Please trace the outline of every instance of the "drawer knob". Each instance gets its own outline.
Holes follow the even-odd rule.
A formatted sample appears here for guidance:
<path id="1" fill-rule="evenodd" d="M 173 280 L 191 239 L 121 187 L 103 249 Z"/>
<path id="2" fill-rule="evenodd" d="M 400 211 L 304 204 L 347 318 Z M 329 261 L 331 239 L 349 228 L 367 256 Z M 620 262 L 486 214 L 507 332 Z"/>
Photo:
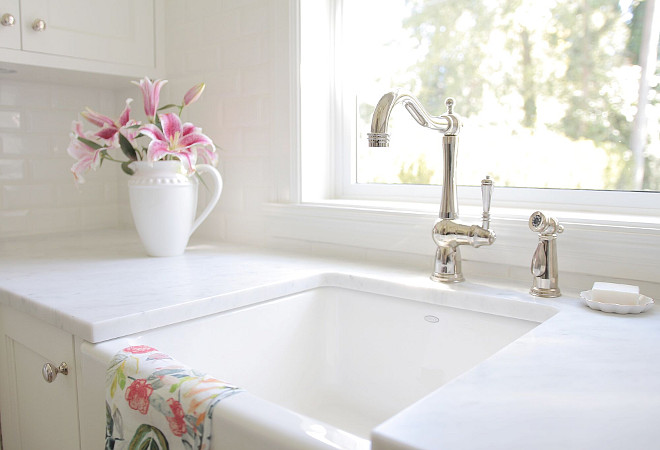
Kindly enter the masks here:
<path id="1" fill-rule="evenodd" d="M 32 24 L 32 29 L 35 31 L 40 32 L 45 31 L 46 27 L 46 22 L 42 19 L 35 19 L 33 23 Z"/>
<path id="2" fill-rule="evenodd" d="M 3 26 L 12 26 L 15 24 L 15 20 L 14 16 L 8 13 L 4 13 L 0 19 L 0 24 Z"/>
<path id="3" fill-rule="evenodd" d="M 42 374 L 46 382 L 51 383 L 54 381 L 58 373 L 60 373 L 63 375 L 68 375 L 68 367 L 67 363 L 63 362 L 58 366 L 56 366 L 49 362 L 44 365 L 42 369 Z"/>

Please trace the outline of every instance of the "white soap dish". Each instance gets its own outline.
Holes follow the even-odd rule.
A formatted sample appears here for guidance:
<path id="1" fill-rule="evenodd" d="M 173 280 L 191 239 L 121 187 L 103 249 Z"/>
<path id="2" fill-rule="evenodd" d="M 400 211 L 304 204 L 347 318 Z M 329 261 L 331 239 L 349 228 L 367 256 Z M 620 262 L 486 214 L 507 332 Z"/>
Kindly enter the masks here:
<path id="1" fill-rule="evenodd" d="M 654 300 L 646 296 L 642 295 L 639 296 L 639 304 L 635 305 L 626 305 L 600 302 L 592 300 L 592 290 L 580 292 L 580 297 L 584 300 L 585 304 L 591 308 L 597 310 L 610 313 L 625 314 L 635 314 L 644 312 L 651 308 L 654 303 Z"/>

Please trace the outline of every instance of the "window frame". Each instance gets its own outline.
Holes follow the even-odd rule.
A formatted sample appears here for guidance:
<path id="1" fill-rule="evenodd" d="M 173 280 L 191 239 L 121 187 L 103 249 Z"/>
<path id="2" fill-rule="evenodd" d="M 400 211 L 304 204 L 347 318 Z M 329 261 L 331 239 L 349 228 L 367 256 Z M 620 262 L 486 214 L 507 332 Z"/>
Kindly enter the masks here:
<path id="1" fill-rule="evenodd" d="M 375 255 L 386 258 L 403 254 L 419 256 L 425 261 L 435 250 L 429 233 L 437 216 L 442 186 L 386 185 L 359 185 L 354 182 L 354 148 L 355 124 L 337 112 L 353 107 L 346 87 L 334 82 L 331 76 L 310 84 L 305 71 L 315 61 L 305 60 L 304 28 L 302 6 L 315 8 L 325 20 L 313 26 L 315 33 L 326 39 L 327 51 L 320 51 L 316 41 L 312 56 L 323 59 L 335 71 L 343 69 L 336 58 L 337 47 L 331 46 L 332 29 L 341 11 L 341 0 L 290 0 L 291 11 L 290 110 L 292 153 L 291 176 L 286 203 L 271 203 L 264 208 L 269 222 L 269 236 L 277 243 L 311 249 L 332 249 L 337 254 L 342 247 L 350 254 Z M 498 236 L 495 246 L 476 249 L 464 248 L 463 261 L 481 266 L 481 273 L 527 280 L 529 276 L 529 263 L 537 238 L 527 227 L 527 220 L 532 212 L 538 210 L 557 217 L 566 229 L 559 242 L 562 273 L 571 272 L 590 279 L 638 280 L 658 286 L 656 253 L 660 250 L 660 192 L 634 192 L 512 188 L 495 186 L 491 210 L 492 226 Z M 480 188 L 471 186 L 458 186 L 459 222 L 478 223 L 481 217 Z M 462 164 L 464 156 L 459 149 L 458 164 Z M 578 278 L 571 277 L 574 286 Z"/>

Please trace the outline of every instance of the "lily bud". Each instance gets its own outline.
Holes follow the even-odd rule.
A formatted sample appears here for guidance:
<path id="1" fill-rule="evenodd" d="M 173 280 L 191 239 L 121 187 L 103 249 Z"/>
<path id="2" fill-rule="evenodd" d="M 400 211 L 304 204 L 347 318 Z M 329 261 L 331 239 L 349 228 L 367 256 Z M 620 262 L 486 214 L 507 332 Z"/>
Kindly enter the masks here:
<path id="1" fill-rule="evenodd" d="M 132 83 L 139 86 L 143 95 L 144 111 L 149 120 L 152 122 L 157 112 L 161 87 L 168 81 L 166 80 L 156 80 L 152 82 L 148 77 L 146 77 L 138 82 L 134 81 Z"/>
<path id="2" fill-rule="evenodd" d="M 198 100 L 202 93 L 205 87 L 205 83 L 200 83 L 190 88 L 184 96 L 183 102 L 184 106 L 188 106 Z"/>

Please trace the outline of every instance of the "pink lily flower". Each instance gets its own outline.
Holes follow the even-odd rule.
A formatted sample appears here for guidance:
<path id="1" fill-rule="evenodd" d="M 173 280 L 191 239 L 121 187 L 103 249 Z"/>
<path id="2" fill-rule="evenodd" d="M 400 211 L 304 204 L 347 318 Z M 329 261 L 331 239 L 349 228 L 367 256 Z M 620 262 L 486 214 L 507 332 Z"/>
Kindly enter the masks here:
<path id="1" fill-rule="evenodd" d="M 159 102 L 160 92 L 162 87 L 168 80 L 156 80 L 152 82 L 148 77 L 146 77 L 138 82 L 134 81 L 131 83 L 138 85 L 142 91 L 144 107 L 144 111 L 150 122 L 153 122 L 153 120 L 156 115 Z"/>
<path id="2" fill-rule="evenodd" d="M 189 174 L 195 171 L 194 167 L 198 152 L 200 152 L 202 159 L 208 160 L 211 153 L 215 152 L 215 147 L 211 139 L 201 133 L 201 129 L 189 123 L 182 124 L 179 116 L 174 113 L 159 114 L 162 130 L 153 124 L 147 124 L 139 129 L 142 134 L 152 139 L 147 150 L 147 161 L 157 161 L 169 155 L 180 160 Z"/>
<path id="3" fill-rule="evenodd" d="M 67 150 L 68 154 L 78 161 L 74 164 L 71 169 L 77 184 L 81 184 L 85 181 L 82 175 L 91 169 L 95 169 L 100 165 L 101 155 L 103 148 L 95 149 L 78 139 L 79 136 L 88 139 L 92 136 L 84 134 L 82 128 L 82 123 L 78 121 L 73 121 L 73 133 L 71 133 L 71 141 Z"/>
<path id="4" fill-rule="evenodd" d="M 199 83 L 188 90 L 184 96 L 183 103 L 184 106 L 188 106 L 198 100 L 202 93 L 205 87 L 205 83 Z"/>
<path id="5" fill-rule="evenodd" d="M 197 158 L 201 160 L 201 163 L 214 165 L 217 163 L 218 157 L 215 146 L 212 142 L 210 138 L 206 138 L 210 140 L 210 146 L 196 146 L 195 149 Z M 202 129 L 197 127 L 193 127 L 192 133 L 198 134 L 204 136 L 206 136 L 202 134 Z M 189 123 L 185 123 L 184 126 L 188 125 L 193 126 Z"/>
<path id="6" fill-rule="evenodd" d="M 131 109 L 130 108 L 130 103 L 134 100 L 129 97 L 126 101 L 126 105 L 117 122 L 107 116 L 95 112 L 88 108 L 83 112 L 81 114 L 86 120 L 95 125 L 101 127 L 101 130 L 96 133 L 95 136 L 109 141 L 114 139 L 117 133 L 125 127 L 138 123 L 129 119 Z M 134 139 L 137 134 L 136 130 L 124 129 L 123 134 L 130 140 Z"/>
<path id="7" fill-rule="evenodd" d="M 88 107 L 81 114 L 82 117 L 91 123 L 101 128 L 114 125 L 114 121 L 109 117 L 99 113 L 95 112 Z"/>

